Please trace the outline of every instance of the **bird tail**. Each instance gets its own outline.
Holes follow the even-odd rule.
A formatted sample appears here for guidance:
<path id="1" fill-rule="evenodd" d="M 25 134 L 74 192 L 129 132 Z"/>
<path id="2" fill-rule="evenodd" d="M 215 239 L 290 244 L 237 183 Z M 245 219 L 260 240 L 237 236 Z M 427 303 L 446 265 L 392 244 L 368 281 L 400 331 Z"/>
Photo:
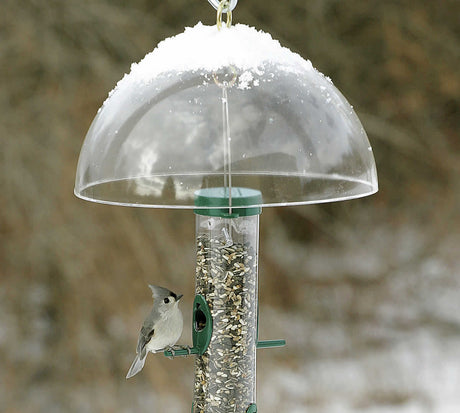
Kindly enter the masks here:
<path id="1" fill-rule="evenodd" d="M 146 357 L 147 356 L 147 352 L 142 352 L 145 354 L 142 358 L 140 354 L 137 354 L 127 374 L 126 379 L 128 379 L 133 376 L 137 374 L 140 370 L 141 371 L 144 366 Z"/>

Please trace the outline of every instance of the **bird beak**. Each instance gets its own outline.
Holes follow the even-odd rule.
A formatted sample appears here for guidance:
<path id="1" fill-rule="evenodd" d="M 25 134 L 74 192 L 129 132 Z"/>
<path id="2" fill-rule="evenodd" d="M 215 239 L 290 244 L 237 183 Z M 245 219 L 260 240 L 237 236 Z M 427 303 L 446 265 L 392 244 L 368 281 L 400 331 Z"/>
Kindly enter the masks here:
<path id="1" fill-rule="evenodd" d="M 181 295 L 178 295 L 176 301 L 179 301 L 183 296 L 183 294 L 179 294 Z"/>

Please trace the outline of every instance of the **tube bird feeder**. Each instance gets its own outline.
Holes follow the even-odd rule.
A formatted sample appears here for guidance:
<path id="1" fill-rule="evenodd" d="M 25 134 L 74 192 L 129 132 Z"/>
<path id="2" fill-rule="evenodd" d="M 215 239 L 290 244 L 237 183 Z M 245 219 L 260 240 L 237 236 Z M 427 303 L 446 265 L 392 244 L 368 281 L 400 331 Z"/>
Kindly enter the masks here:
<path id="1" fill-rule="evenodd" d="M 106 204 L 153 208 L 180 208 L 194 210 L 196 218 L 196 287 L 193 308 L 193 347 L 189 352 L 196 356 L 193 412 L 198 413 L 256 412 L 256 349 L 283 345 L 283 341 L 259 341 L 257 336 L 258 308 L 257 289 L 258 281 L 259 217 L 263 207 L 313 204 L 357 198 L 375 193 L 378 189 L 376 169 L 371 147 L 365 132 L 354 110 L 330 79 L 318 72 L 309 61 L 283 47 L 268 34 L 241 24 L 231 26 L 231 11 L 237 2 L 208 0 L 218 9 L 217 27 L 199 24 L 174 37 L 164 40 L 120 81 L 99 110 L 87 134 L 80 153 L 75 184 L 75 195 L 83 199 Z M 186 350 L 179 350 L 176 355 L 187 354 Z"/>

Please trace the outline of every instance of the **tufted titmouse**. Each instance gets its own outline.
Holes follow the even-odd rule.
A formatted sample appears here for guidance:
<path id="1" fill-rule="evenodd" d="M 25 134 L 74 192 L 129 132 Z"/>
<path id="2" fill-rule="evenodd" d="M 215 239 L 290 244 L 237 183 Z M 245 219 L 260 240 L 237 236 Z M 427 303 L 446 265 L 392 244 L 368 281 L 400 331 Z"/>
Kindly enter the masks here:
<path id="1" fill-rule="evenodd" d="M 153 301 L 153 307 L 150 313 L 146 318 L 141 329 L 137 345 L 136 356 L 126 376 L 127 379 L 135 375 L 143 368 L 148 351 L 154 353 L 168 348 L 172 348 L 180 337 L 183 329 L 183 319 L 182 314 L 178 306 L 179 301 L 183 295 L 177 295 L 169 290 L 158 286 L 148 285 L 152 291 Z"/>

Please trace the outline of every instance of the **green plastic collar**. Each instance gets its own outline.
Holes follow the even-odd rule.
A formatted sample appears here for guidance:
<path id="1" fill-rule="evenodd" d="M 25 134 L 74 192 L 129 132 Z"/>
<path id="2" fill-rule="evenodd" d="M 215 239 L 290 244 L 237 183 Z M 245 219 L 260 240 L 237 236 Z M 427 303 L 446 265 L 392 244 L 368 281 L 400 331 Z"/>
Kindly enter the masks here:
<path id="1" fill-rule="evenodd" d="M 237 187 L 231 188 L 231 194 L 232 208 L 230 214 L 229 203 L 229 192 L 228 188 L 220 187 L 202 189 L 195 192 L 195 205 L 197 208 L 193 211 L 199 215 L 211 216 L 225 218 L 236 218 L 242 216 L 260 215 L 263 209 L 258 205 L 262 205 L 262 196 L 260 191 L 248 188 Z"/>

